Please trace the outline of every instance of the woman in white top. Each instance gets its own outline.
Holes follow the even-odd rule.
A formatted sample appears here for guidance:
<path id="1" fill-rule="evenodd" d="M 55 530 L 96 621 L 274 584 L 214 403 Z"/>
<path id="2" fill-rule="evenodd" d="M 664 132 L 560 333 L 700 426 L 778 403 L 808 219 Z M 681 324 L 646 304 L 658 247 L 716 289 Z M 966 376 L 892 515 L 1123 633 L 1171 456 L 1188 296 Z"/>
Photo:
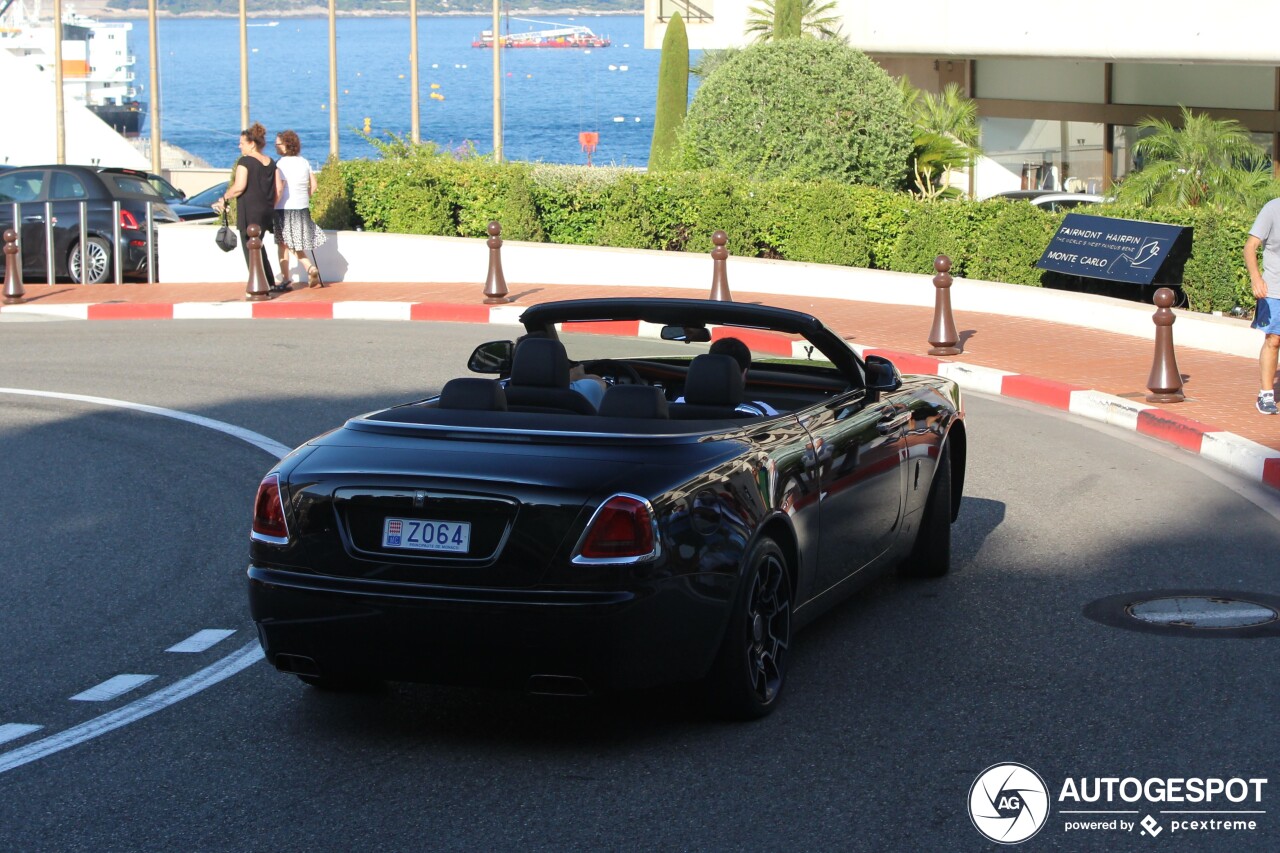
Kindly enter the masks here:
<path id="1" fill-rule="evenodd" d="M 313 258 L 307 255 L 326 241 L 325 233 L 312 221 L 309 209 L 311 195 L 317 191 L 316 179 L 307 160 L 299 156 L 301 146 L 299 136 L 292 130 L 285 130 L 277 135 L 275 142 L 279 156 L 276 172 L 275 230 L 281 271 L 277 284 L 281 289 L 290 289 L 288 254 L 295 255 L 306 271 L 310 287 L 325 287 Z"/>

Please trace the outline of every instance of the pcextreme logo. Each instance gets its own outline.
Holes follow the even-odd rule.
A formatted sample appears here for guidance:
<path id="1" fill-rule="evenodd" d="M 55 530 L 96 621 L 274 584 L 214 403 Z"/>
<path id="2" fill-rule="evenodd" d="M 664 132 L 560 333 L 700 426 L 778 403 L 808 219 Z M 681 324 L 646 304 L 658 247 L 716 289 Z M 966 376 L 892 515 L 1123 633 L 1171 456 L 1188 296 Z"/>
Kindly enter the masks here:
<path id="1" fill-rule="evenodd" d="M 1263 803 L 1267 778 L 1205 777 L 1066 777 L 1056 795 L 1063 833 L 1125 833 L 1154 839 L 1169 831 L 1167 837 L 1190 834 L 1247 834 L 1257 831 L 1267 812 Z M 1000 763 L 983 770 L 970 788 L 968 806 L 973 825 L 984 837 L 1002 844 L 1017 844 L 1032 838 L 1050 821 L 1050 790 L 1040 775 L 1024 764 Z"/>

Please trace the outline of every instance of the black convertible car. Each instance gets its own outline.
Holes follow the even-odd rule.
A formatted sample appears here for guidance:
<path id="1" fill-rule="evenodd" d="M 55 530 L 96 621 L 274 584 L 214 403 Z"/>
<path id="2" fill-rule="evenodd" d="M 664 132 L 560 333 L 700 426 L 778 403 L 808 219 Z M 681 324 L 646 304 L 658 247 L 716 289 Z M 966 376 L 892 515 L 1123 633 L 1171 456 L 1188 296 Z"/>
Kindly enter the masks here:
<path id="1" fill-rule="evenodd" d="M 256 495 L 248 575 L 251 608 L 268 661 L 314 686 L 343 689 L 389 680 L 512 686 L 536 693 L 573 695 L 678 682 L 694 683 L 723 714 L 750 718 L 773 710 L 785 685 L 790 645 L 798 628 L 886 569 L 921 577 L 943 575 L 950 565 L 950 527 L 959 510 L 965 470 L 966 437 L 959 389 L 937 376 L 903 376 L 883 358 L 862 359 L 822 322 L 804 313 L 751 304 L 698 300 L 625 298 L 564 301 L 530 307 L 521 315 L 525 335 L 477 347 L 468 367 L 479 375 L 450 380 L 435 397 L 365 414 L 295 450 L 266 475 Z M 618 341 L 601 333 L 627 334 L 632 357 L 594 357 L 595 342 Z M 746 370 L 714 343 L 729 336 L 749 344 L 754 358 Z M 599 406 L 570 384 L 580 372 L 604 380 Z"/>

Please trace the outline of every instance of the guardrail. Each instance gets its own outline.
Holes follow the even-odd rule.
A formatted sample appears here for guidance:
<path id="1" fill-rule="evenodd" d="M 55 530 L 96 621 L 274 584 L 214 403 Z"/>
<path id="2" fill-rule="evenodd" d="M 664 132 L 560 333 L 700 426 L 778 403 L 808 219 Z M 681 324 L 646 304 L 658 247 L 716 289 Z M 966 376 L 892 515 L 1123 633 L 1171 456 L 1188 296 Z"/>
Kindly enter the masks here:
<path id="1" fill-rule="evenodd" d="M 0 229 L 11 226 L 17 234 L 18 260 L 19 266 L 27 266 L 23 262 L 26 257 L 24 242 L 39 236 L 43 237 L 44 249 L 45 284 L 54 285 L 57 279 L 58 236 L 60 231 L 54 211 L 55 206 L 76 205 L 78 228 L 77 238 L 66 259 L 66 275 L 73 278 L 71 271 L 73 267 L 80 270 L 80 283 L 84 283 L 86 262 L 85 248 L 89 243 L 92 236 L 99 236 L 100 231 L 91 236 L 89 226 L 89 200 L 76 201 L 13 202 L 9 204 L 9 225 L 0 221 Z M 111 222 L 109 255 L 112 269 L 112 281 L 116 284 L 123 284 L 125 255 L 128 251 L 123 232 L 121 203 L 114 199 L 111 203 Z M 146 201 L 145 232 L 144 236 L 146 279 L 149 284 L 157 281 L 158 251 L 154 212 L 155 202 Z"/>

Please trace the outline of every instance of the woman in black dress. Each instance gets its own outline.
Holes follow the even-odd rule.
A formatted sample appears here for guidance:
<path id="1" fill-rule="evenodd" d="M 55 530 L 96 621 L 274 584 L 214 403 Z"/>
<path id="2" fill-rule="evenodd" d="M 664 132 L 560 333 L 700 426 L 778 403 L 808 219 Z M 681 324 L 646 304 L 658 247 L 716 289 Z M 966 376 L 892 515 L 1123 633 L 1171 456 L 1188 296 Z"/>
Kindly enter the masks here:
<path id="1" fill-rule="evenodd" d="M 232 198 L 238 198 L 236 223 L 247 265 L 249 256 L 247 228 L 252 224 L 258 224 L 262 230 L 260 238 L 263 242 L 261 253 L 264 273 L 267 281 L 273 281 L 273 275 L 265 245 L 267 232 L 272 231 L 274 220 L 276 163 L 263 152 L 266 137 L 265 128 L 256 122 L 240 133 L 239 144 L 241 155 L 235 167 L 234 180 L 221 201 L 224 206 Z M 292 289 L 286 284 L 282 286 L 272 285 L 270 289 L 277 292 Z"/>

